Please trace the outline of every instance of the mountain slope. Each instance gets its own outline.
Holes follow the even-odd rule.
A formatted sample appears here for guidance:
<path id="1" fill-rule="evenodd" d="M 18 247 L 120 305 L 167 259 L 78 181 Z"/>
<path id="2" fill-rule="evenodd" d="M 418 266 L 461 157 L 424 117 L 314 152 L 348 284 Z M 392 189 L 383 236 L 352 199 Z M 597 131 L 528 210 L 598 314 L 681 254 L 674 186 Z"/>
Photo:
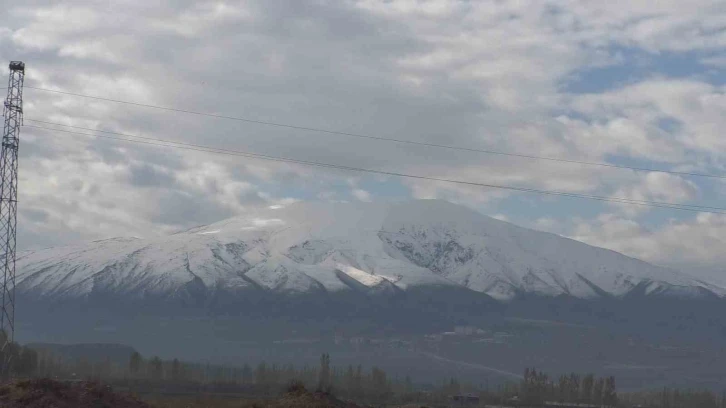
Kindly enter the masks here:
<path id="1" fill-rule="evenodd" d="M 390 296 L 414 287 L 442 287 L 465 288 L 502 300 L 528 294 L 548 296 L 566 295 L 584 299 L 613 296 L 725 297 L 726 290 L 720 286 L 708 283 L 613 252 L 551 234 L 526 229 L 482 215 L 467 208 L 436 200 L 423 200 L 394 204 L 337 204 L 301 203 L 278 209 L 266 209 L 166 237 L 154 239 L 109 239 L 81 245 L 30 251 L 18 255 L 17 290 L 21 293 L 47 299 L 73 299 L 107 293 L 130 297 L 172 297 L 180 293 L 192 293 L 207 297 L 224 292 L 244 294 L 256 291 L 289 295 L 323 293 L 359 293 L 369 296 Z"/>

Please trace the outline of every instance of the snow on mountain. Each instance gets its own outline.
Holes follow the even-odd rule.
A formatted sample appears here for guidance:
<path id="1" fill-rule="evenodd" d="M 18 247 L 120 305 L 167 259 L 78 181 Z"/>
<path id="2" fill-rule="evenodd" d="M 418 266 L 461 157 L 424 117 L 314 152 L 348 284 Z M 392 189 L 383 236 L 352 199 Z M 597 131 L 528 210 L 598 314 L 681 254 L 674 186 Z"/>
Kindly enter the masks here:
<path id="1" fill-rule="evenodd" d="M 290 294 L 353 291 L 369 294 L 392 294 L 411 287 L 440 285 L 468 288 L 504 301 L 525 293 L 549 296 L 568 295 L 581 298 L 635 295 L 689 297 L 726 296 L 724 287 L 599 248 L 551 234 L 526 229 L 482 215 L 464 207 L 437 200 L 422 200 L 395 204 L 356 203 L 352 204 L 300 203 L 277 209 L 266 209 L 166 237 L 153 239 L 110 239 L 79 245 L 22 252 L 17 263 L 17 290 L 50 298 L 72 298 L 107 292 L 131 296 L 169 296 L 192 285 L 211 293 L 251 289 Z"/>

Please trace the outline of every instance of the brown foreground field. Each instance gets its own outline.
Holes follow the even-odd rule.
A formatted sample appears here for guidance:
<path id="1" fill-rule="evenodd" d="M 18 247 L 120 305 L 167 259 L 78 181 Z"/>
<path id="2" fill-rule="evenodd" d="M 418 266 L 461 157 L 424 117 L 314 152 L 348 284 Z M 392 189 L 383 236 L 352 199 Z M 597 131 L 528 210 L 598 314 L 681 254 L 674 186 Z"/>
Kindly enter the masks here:
<path id="1" fill-rule="evenodd" d="M 0 407 L 5 408 L 149 408 L 149 405 L 132 396 L 113 392 L 110 387 L 98 383 L 88 382 L 65 383 L 47 379 L 34 379 L 32 380 L 19 380 L 4 384 L 0 388 Z"/>
<path id="2" fill-rule="evenodd" d="M 195 397 L 164 397 L 148 398 L 147 401 L 151 408 L 360 408 L 358 405 L 340 400 L 329 394 L 318 392 L 310 392 L 301 385 L 291 385 L 283 396 L 273 399 L 245 399 L 201 396 Z"/>
<path id="3" fill-rule="evenodd" d="M 326 393 L 310 392 L 300 385 L 292 385 L 283 396 L 273 399 L 247 399 L 211 397 L 200 396 L 196 397 L 152 397 L 142 400 L 132 395 L 114 392 L 109 386 L 94 382 L 62 382 L 46 379 L 12 381 L 0 386 L 0 407 L 5 408 L 359 408 L 358 405 L 340 400 Z"/>

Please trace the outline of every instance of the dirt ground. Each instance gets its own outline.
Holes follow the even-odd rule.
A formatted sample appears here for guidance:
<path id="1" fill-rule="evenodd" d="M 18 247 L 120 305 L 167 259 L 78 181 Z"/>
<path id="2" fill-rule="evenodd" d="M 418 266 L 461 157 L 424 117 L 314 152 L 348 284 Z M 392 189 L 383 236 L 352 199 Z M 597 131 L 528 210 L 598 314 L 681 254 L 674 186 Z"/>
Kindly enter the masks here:
<path id="1" fill-rule="evenodd" d="M 0 407 L 5 408 L 151 408 L 149 405 L 131 396 L 115 393 L 107 386 L 98 383 L 88 382 L 65 383 L 47 379 L 31 379 L 14 381 L 0 385 Z"/>
<path id="2" fill-rule="evenodd" d="M 152 408 L 364 408 L 355 404 L 340 400 L 330 394 L 307 391 L 303 386 L 291 386 L 284 395 L 279 398 L 262 400 L 258 399 L 251 399 L 216 397 L 211 396 L 155 397 L 147 399 Z"/>
<path id="3" fill-rule="evenodd" d="M 109 386 L 93 382 L 62 382 L 46 379 L 34 379 L 14 381 L 0 385 L 0 407 L 5 408 L 362 408 L 355 404 L 340 400 L 329 394 L 309 391 L 302 386 L 291 386 L 284 395 L 279 398 L 267 400 L 257 400 L 206 398 L 202 396 L 186 397 L 167 397 L 151 398 L 143 401 L 134 396 L 114 392 Z"/>

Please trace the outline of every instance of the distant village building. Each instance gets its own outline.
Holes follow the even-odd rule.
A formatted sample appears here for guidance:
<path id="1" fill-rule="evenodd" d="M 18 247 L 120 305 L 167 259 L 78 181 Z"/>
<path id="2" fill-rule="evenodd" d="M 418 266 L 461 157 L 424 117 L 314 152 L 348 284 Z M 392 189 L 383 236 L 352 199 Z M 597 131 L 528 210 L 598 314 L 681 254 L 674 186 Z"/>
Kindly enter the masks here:
<path id="1" fill-rule="evenodd" d="M 472 335 L 476 333 L 477 329 L 476 327 L 470 326 L 457 326 L 454 328 L 454 332 L 459 335 Z"/>
<path id="2" fill-rule="evenodd" d="M 350 343 L 354 345 L 362 345 L 366 343 L 366 339 L 363 337 L 354 337 L 350 338 Z"/>
<path id="3" fill-rule="evenodd" d="M 502 338 L 481 338 L 483 339 L 478 339 L 473 342 L 478 343 L 486 343 L 501 344 L 505 343 L 505 340 Z"/>
<path id="4" fill-rule="evenodd" d="M 480 403 L 480 398 L 478 395 L 470 394 L 465 394 L 461 395 L 454 395 L 450 397 L 451 403 L 452 408 L 459 408 L 463 407 L 467 408 L 472 407 L 478 407 Z"/>

